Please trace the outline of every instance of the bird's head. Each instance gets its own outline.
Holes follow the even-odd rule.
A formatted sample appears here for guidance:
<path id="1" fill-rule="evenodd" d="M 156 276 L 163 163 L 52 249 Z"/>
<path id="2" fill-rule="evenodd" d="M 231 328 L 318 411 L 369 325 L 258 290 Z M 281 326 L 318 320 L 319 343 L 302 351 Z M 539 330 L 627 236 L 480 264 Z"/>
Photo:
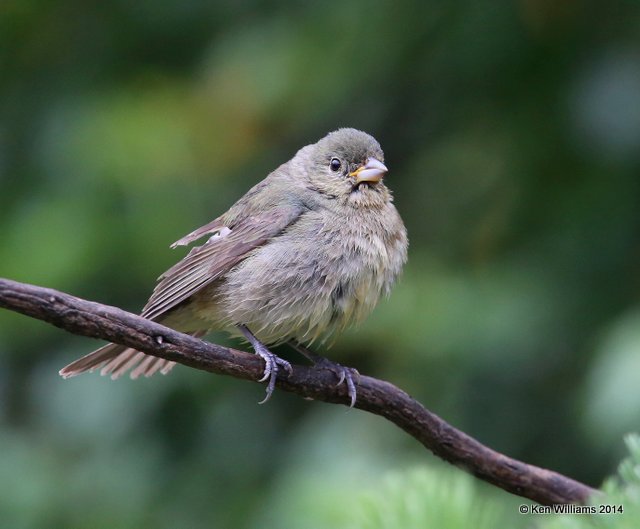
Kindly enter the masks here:
<path id="1" fill-rule="evenodd" d="M 372 136 L 356 129 L 343 128 L 329 134 L 313 145 L 307 147 L 306 153 L 309 157 L 308 186 L 328 198 L 342 200 L 355 205 L 371 205 L 387 203 L 390 194 L 382 181 L 388 170 L 384 164 L 384 155 L 379 144 Z"/>

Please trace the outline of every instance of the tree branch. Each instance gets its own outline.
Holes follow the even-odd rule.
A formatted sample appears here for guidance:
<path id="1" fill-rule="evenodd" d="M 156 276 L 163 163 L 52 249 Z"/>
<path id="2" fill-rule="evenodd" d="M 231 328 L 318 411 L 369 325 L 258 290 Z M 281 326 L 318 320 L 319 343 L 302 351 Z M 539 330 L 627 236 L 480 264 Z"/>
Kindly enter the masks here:
<path id="1" fill-rule="evenodd" d="M 263 362 L 258 356 L 209 343 L 116 308 L 88 301 L 57 291 L 0 278 L 0 306 L 52 324 L 75 334 L 102 339 L 135 348 L 146 353 L 195 368 L 257 382 L 263 375 Z M 403 391 L 388 382 L 362 375 L 358 381 L 356 407 L 386 418 L 412 436 L 436 455 L 484 480 L 512 493 L 546 505 L 566 503 L 584 503 L 598 491 L 584 484 L 552 471 L 526 464 L 494 451 L 445 422 Z M 304 397 L 333 403 L 348 404 L 349 400 L 344 383 L 336 388 L 334 374 L 324 370 L 295 365 L 291 375 L 278 378 L 277 387 Z"/>

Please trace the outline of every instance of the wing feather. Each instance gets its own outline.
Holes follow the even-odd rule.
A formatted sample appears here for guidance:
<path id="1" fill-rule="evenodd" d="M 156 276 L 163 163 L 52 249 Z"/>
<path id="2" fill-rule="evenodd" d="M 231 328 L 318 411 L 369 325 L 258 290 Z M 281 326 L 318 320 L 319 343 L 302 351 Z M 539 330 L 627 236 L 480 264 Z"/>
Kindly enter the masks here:
<path id="1" fill-rule="evenodd" d="M 188 255 L 162 275 L 153 293 L 141 314 L 145 318 L 154 319 L 176 306 L 204 287 L 217 279 L 238 263 L 250 252 L 281 232 L 298 219 L 302 211 L 302 207 L 289 206 L 274 208 L 262 214 L 246 217 L 233 226 L 229 226 L 225 236 L 213 238 L 203 245 L 192 249 Z M 215 221 L 191 233 L 203 236 L 212 232 L 218 232 L 225 227 Z M 179 241 L 192 240 L 190 235 Z M 210 228 L 215 224 L 215 229 Z"/>
<path id="2" fill-rule="evenodd" d="M 224 223 L 220 216 L 209 223 L 193 231 L 175 242 L 171 244 L 171 248 L 175 248 L 178 246 L 182 246 L 187 245 L 195 241 L 208 234 L 214 234 L 224 227 Z"/>

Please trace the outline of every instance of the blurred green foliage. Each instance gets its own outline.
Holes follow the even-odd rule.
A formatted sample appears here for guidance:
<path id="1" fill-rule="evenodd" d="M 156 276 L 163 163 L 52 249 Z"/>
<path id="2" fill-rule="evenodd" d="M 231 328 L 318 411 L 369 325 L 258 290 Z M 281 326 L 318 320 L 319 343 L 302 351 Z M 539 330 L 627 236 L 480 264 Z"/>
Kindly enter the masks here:
<path id="1" fill-rule="evenodd" d="M 411 236 L 410 258 L 402 282 L 364 325 L 340 338 L 326 356 L 398 384 L 447 420 L 496 449 L 598 486 L 623 455 L 622 434 L 640 429 L 640 35 L 640 3 L 551 0 L 299 3 L 206 1 L 107 2 L 3 0 L 0 13 L 0 276 L 51 287 L 135 311 L 144 304 L 159 274 L 184 254 L 167 245 L 225 210 L 251 186 L 304 145 L 343 125 L 372 132 L 385 148 L 390 184 Z M 363 487 L 391 487 L 377 501 L 393 500 L 407 486 L 409 501 L 429 503 L 460 519 L 436 525 L 468 527 L 465 516 L 480 502 L 478 528 L 515 513 L 518 499 L 496 490 L 476 498 L 478 484 L 457 471 L 445 478 L 437 462 L 413 441 L 380 419 L 278 393 L 267 406 L 257 406 L 262 388 L 178 367 L 169 377 L 115 382 L 88 375 L 64 382 L 56 375 L 60 366 L 100 345 L 4 310 L 0 317 L 0 519 L 11 528 L 254 527 L 347 526 Z M 387 527 L 383 520 L 356 526 Z"/>

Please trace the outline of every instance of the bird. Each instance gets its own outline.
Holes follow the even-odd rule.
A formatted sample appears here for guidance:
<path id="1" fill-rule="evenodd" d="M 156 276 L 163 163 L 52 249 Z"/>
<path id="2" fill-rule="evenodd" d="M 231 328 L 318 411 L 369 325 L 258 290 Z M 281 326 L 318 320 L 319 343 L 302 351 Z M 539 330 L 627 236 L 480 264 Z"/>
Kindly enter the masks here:
<path id="1" fill-rule="evenodd" d="M 270 346 L 288 343 L 317 365 L 335 371 L 339 384 L 346 383 L 352 407 L 356 401 L 356 371 L 311 352 L 307 347 L 317 341 L 323 343 L 348 327 L 365 319 L 383 296 L 388 296 L 407 259 L 408 241 L 407 232 L 385 181 L 388 172 L 380 145 L 371 135 L 353 128 L 341 128 L 302 148 L 289 161 L 281 165 L 253 187 L 223 214 L 173 243 L 171 249 L 207 239 L 160 276 L 151 296 L 141 312 L 141 316 L 190 335 L 201 337 L 211 330 L 225 330 L 248 341 L 265 363 L 262 382 L 267 381 L 265 402 L 271 397 L 280 370 L 291 373 L 292 365 L 269 350 Z M 58 372 L 65 378 L 96 370 L 115 379 L 129 371 L 131 378 L 169 372 L 176 363 L 112 343 L 104 346 L 69 364 Z"/>

